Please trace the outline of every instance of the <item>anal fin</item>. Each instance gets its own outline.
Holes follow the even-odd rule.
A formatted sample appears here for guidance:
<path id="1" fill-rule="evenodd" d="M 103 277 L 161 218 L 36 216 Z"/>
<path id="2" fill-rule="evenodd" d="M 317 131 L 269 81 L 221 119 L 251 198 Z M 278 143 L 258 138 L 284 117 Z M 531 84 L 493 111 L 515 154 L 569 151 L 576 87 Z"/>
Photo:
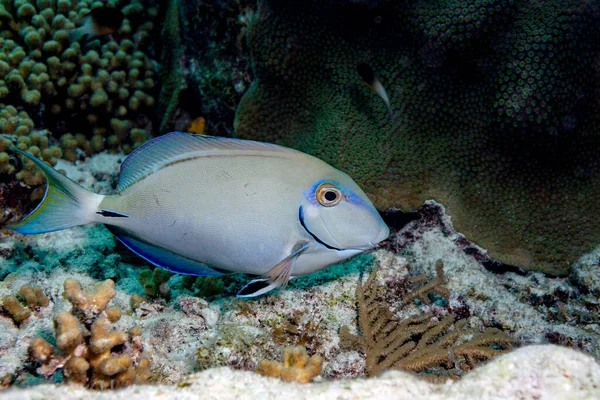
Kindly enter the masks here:
<path id="1" fill-rule="evenodd" d="M 217 276 L 225 273 L 201 263 L 175 253 L 132 236 L 125 230 L 112 226 L 105 225 L 122 243 L 132 251 L 149 262 L 155 265 L 166 269 L 172 272 L 180 274 L 204 276 Z"/>

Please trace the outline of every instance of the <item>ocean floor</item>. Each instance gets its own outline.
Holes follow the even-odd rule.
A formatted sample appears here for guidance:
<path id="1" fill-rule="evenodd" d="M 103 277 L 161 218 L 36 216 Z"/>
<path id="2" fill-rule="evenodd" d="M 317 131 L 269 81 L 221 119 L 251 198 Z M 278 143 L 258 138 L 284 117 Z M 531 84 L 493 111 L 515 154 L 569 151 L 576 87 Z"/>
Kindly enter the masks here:
<path id="1" fill-rule="evenodd" d="M 584 257 L 567 277 L 558 278 L 516 269 L 500 272 L 481 250 L 455 231 L 441 204 L 428 202 L 415 214 L 416 218 L 397 230 L 381 248 L 309 276 L 293 279 L 287 288 L 249 301 L 234 296 L 250 277 L 240 276 L 197 280 L 177 275 L 144 274 L 140 284 L 140 272 L 151 267 L 117 242 L 104 226 L 89 226 L 33 236 L 23 236 L 0 230 L 0 296 L 3 306 L 0 316 L 0 385 L 20 389 L 1 393 L 0 398 L 40 398 L 40 393 L 59 398 L 88 398 L 83 390 L 34 385 L 62 382 L 64 358 L 49 369 L 34 361 L 28 349 L 32 340 L 40 335 L 53 346 L 57 344 L 54 319 L 62 310 L 78 315 L 93 337 L 93 320 L 109 314 L 104 308 L 86 320 L 74 310 L 76 301 L 65 294 L 65 280 L 73 279 L 89 292 L 98 283 L 113 280 L 115 293 L 106 307 L 118 306 L 122 312 L 110 329 L 129 333 L 129 339 L 115 351 L 129 355 L 135 366 L 144 358 L 150 361 L 150 383 L 175 386 L 137 386 L 120 393 L 121 398 L 140 398 L 149 394 L 177 392 L 179 398 L 191 398 L 196 391 L 214 390 L 229 398 L 242 393 L 248 398 L 273 398 L 284 393 L 299 395 L 301 387 L 251 373 L 261 359 L 280 360 L 282 347 L 299 345 L 324 358 L 322 372 L 302 397 L 321 398 L 350 398 L 349 393 L 379 397 L 386 393 L 403 393 L 408 398 L 468 398 L 483 387 L 491 390 L 476 398 L 538 394 L 540 398 L 576 389 L 582 395 L 600 398 L 600 316 L 600 276 L 597 253 Z M 427 313 L 434 322 L 453 317 L 448 333 L 457 330 L 458 320 L 474 337 L 491 329 L 502 331 L 511 338 L 511 350 L 471 372 L 457 363 L 445 379 L 439 368 L 412 369 L 422 377 L 396 371 L 385 373 L 372 382 L 363 378 L 370 370 L 364 345 L 347 346 L 340 334 L 341 327 L 360 340 L 357 294 L 372 270 L 376 270 L 374 299 L 400 321 Z M 63 161 L 56 168 L 64 169 L 69 177 L 100 193 L 108 193 L 115 186 L 122 155 L 100 154 L 77 166 Z M 23 285 L 39 286 L 49 301 L 45 306 L 29 306 L 29 317 L 19 323 L 8 309 L 7 296 L 16 296 Z M 443 261 L 444 290 L 403 301 L 424 279 L 414 277 L 423 275 L 434 281 L 438 259 Z M 481 361 L 503 349 L 495 346 L 481 357 Z M 449 379 L 455 375 L 465 377 L 453 383 Z M 102 398 L 113 394 L 99 393 L 93 398 Z M 438 383 L 429 383 L 433 371 Z M 549 345 L 565 346 L 577 351 Z"/>

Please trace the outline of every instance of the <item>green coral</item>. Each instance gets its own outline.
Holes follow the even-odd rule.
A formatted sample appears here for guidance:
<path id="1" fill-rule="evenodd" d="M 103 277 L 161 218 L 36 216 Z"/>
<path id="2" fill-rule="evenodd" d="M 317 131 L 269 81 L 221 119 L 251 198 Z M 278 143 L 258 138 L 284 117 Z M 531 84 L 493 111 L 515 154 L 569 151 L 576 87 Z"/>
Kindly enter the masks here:
<path id="1" fill-rule="evenodd" d="M 600 197 L 600 128 L 600 74 L 597 66 L 600 55 L 600 5 L 576 0 L 549 2 L 485 0 L 395 2 L 287 1 L 262 0 L 247 32 L 255 79 L 237 109 L 235 125 L 237 137 L 280 143 L 313 154 L 348 173 L 356 180 L 380 209 L 394 207 L 412 211 L 431 198 L 444 205 L 456 229 L 490 252 L 490 256 L 505 263 L 557 274 L 566 274 L 571 263 L 600 244 L 600 203 L 591 200 Z M 369 63 L 388 92 L 396 117 L 389 122 L 382 100 L 365 86 L 356 70 L 357 63 Z"/>
<path id="2" fill-rule="evenodd" d="M 158 8 L 144 6 L 140 0 L 110 0 L 103 2 L 88 0 L 77 1 L 1 0 L 0 8 L 0 101 L 26 111 L 34 118 L 35 127 L 44 126 L 60 139 L 64 159 L 74 160 L 77 156 L 75 150 L 80 149 L 90 154 L 108 148 L 129 151 L 148 140 L 148 133 L 142 137 L 133 129 L 146 128 L 149 124 L 154 104 L 154 67 L 147 55 L 150 35 L 153 29 L 152 19 L 158 15 Z M 69 30 L 82 23 L 85 15 L 99 6 L 119 8 L 126 14 L 122 26 L 111 38 L 100 37 L 90 41 L 69 42 Z M 129 129 L 117 131 L 110 122 L 115 118 L 129 124 Z"/>
<path id="3" fill-rule="evenodd" d="M 144 269 L 138 273 L 138 281 L 142 286 L 146 295 L 152 298 L 156 298 L 160 297 L 169 300 L 171 296 L 171 289 L 168 283 L 169 280 L 173 274 L 167 270 L 162 268 L 155 268 L 154 270 L 148 269 Z"/>
<path id="4" fill-rule="evenodd" d="M 223 279 L 218 276 L 192 276 L 188 275 L 183 278 L 183 286 L 194 293 L 195 296 L 206 298 L 212 298 L 219 295 L 224 291 L 225 285 Z"/>
<path id="5" fill-rule="evenodd" d="M 166 132 L 172 121 L 179 102 L 179 98 L 183 84 L 182 60 L 183 52 L 182 44 L 179 0 L 169 0 L 166 9 L 161 34 L 162 41 L 161 62 L 164 66 L 161 71 L 161 78 L 162 86 L 159 97 L 159 112 L 162 117 L 160 124 L 160 132 Z"/>

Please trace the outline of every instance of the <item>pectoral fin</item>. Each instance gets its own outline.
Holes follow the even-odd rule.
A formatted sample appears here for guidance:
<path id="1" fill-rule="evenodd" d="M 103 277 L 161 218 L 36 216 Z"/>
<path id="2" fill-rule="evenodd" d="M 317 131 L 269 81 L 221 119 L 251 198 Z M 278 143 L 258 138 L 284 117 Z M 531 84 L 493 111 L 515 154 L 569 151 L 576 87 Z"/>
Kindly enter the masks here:
<path id="1" fill-rule="evenodd" d="M 305 242 L 296 245 L 292 253 L 264 274 L 262 278 L 256 279 L 251 281 L 238 292 L 237 297 L 254 297 L 268 292 L 277 288 L 286 286 L 291 277 L 291 273 L 295 264 L 297 257 L 307 250 L 309 245 Z"/>

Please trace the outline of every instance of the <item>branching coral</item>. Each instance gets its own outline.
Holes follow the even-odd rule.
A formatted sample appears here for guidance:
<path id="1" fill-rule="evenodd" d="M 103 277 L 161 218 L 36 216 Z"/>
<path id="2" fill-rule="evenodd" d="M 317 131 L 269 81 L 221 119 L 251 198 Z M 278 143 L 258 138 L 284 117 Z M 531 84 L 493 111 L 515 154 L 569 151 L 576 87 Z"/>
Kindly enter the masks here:
<path id="1" fill-rule="evenodd" d="M 146 52 L 153 26 L 152 19 L 158 15 L 158 8 L 146 6 L 138 0 L 110 0 L 105 4 L 90 0 L 76 1 L 17 1 L 3 0 L 0 5 L 0 100 L 28 111 L 35 119 L 35 128 L 44 126 L 57 135 L 62 135 L 60 143 L 65 158 L 74 160 L 76 147 L 90 154 L 106 148 L 121 148 L 128 152 L 145 141 L 148 135 L 138 128 L 145 128 L 150 118 L 142 116 L 150 113 L 154 105 L 154 68 Z M 122 27 L 110 38 L 103 37 L 87 42 L 69 42 L 69 31 L 83 22 L 84 17 L 90 10 L 103 5 L 120 8 L 125 15 Z"/>
<path id="2" fill-rule="evenodd" d="M 510 346 L 513 340 L 503 332 L 495 328 L 488 328 L 481 332 L 467 326 L 468 320 L 458 320 L 451 314 L 437 319 L 431 311 L 400 320 L 392 313 L 388 307 L 380 302 L 376 280 L 377 270 L 372 270 L 366 283 L 358 285 L 356 291 L 358 307 L 358 324 L 361 334 L 354 336 L 346 325 L 340 329 L 340 338 L 343 347 L 354 349 L 359 348 L 366 356 L 366 374 L 373 376 L 388 368 L 396 368 L 434 376 L 447 376 L 456 378 L 475 367 L 478 361 L 489 359 L 501 353 Z M 443 263 L 439 260 L 436 269 L 437 276 L 431 281 L 415 289 L 403 298 L 399 309 L 404 308 L 416 299 L 428 304 L 431 292 L 448 297 L 449 291 L 443 284 Z M 423 277 L 416 277 L 413 282 L 423 283 Z"/>
<path id="3" fill-rule="evenodd" d="M 275 142 L 316 155 L 352 176 L 380 209 L 394 207 L 412 211 L 431 198 L 444 205 L 457 231 L 490 252 L 490 256 L 508 264 L 558 274 L 566 274 L 571 263 L 600 244 L 600 204 L 589 200 L 600 196 L 600 162 L 596 156 L 600 147 L 600 75 L 597 70 L 600 53 L 600 7 L 597 2 L 523 0 L 375 2 L 262 0 L 249 26 L 247 34 L 255 80 L 242 99 L 236 114 L 236 135 L 241 138 Z M 364 85 L 357 71 L 358 63 L 369 63 L 388 93 L 396 118 L 390 122 L 382 101 Z"/>
<path id="4" fill-rule="evenodd" d="M 281 380 L 303 383 L 308 383 L 320 374 L 323 361 L 322 357 L 318 355 L 309 356 L 305 348 L 301 346 L 295 347 L 287 347 L 282 350 L 283 356 L 283 363 L 267 360 L 261 360 L 256 367 L 256 372 L 263 375 L 283 379 Z"/>
<path id="5" fill-rule="evenodd" d="M 67 279 L 64 283 L 64 297 L 73 305 L 77 312 L 81 313 L 87 317 L 96 315 L 105 310 L 108 303 L 116 294 L 114 287 L 114 282 L 110 279 L 98 284 L 93 292 L 87 293 L 82 290 L 80 284 L 76 281 L 72 279 Z"/>
<path id="6" fill-rule="evenodd" d="M 141 331 L 139 327 L 135 327 L 128 333 L 110 328 L 111 324 L 119 320 L 122 311 L 117 307 L 106 307 L 115 294 L 114 283 L 110 280 L 100 283 L 90 292 L 84 292 L 76 281 L 67 279 L 64 283 L 64 295 L 73 306 L 73 312 L 61 311 L 54 315 L 56 349 L 41 336 L 32 340 L 29 347 L 29 357 L 40 365 L 36 370 L 40 375 L 51 377 L 60 367 L 66 381 L 98 389 L 127 386 L 135 382 L 147 381 L 151 378 L 150 361 L 141 355 L 142 346 L 139 337 Z"/>
<path id="7" fill-rule="evenodd" d="M 18 325 L 27 320 L 31 314 L 31 310 L 35 310 L 48 305 L 49 299 L 45 296 L 40 287 L 32 287 L 28 285 L 24 285 L 19 289 L 18 294 L 25 304 L 25 307 L 21 304 L 16 296 L 4 296 L 2 303 L 4 309 L 13 319 Z"/>

